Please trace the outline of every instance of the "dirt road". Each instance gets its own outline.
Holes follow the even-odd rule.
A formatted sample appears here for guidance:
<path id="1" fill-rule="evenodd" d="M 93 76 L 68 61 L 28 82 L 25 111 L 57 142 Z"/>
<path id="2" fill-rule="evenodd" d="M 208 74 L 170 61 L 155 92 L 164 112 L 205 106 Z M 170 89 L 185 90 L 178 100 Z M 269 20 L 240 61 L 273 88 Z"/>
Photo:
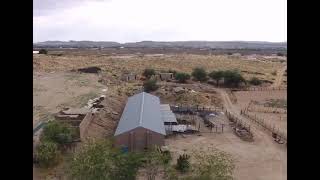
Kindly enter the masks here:
<path id="1" fill-rule="evenodd" d="M 277 71 L 277 75 L 274 82 L 271 86 L 272 87 L 277 87 L 281 86 L 283 79 L 284 74 L 287 68 L 287 65 L 283 67 Z"/>

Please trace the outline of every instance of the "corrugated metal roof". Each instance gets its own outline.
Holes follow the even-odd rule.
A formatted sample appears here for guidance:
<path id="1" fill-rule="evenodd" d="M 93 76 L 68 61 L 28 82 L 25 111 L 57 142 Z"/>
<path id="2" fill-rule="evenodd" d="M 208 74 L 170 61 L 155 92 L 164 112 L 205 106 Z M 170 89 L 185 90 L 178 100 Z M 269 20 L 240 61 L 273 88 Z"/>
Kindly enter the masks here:
<path id="1" fill-rule="evenodd" d="M 148 93 L 143 92 L 138 94 L 137 94 L 128 98 L 128 101 L 123 112 L 117 128 L 115 134 L 115 136 L 139 127 L 142 127 L 161 134 L 165 135 L 165 129 L 163 121 L 161 117 L 160 106 L 160 99 L 157 97 Z"/>
<path id="2" fill-rule="evenodd" d="M 176 117 L 174 113 L 171 111 L 170 106 L 169 104 L 161 104 L 160 107 L 161 117 L 164 123 L 165 122 L 173 122 L 177 123 Z"/>
<path id="3" fill-rule="evenodd" d="M 172 113 L 172 111 L 161 110 L 161 117 L 164 123 L 165 122 L 173 122 L 177 123 L 176 117 L 174 113 Z"/>

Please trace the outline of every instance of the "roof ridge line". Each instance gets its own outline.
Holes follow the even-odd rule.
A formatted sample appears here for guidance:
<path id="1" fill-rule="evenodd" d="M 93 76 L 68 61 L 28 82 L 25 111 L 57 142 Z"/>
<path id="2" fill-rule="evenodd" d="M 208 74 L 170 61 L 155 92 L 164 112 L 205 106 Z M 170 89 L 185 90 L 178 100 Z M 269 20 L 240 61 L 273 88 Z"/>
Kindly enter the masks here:
<path id="1" fill-rule="evenodd" d="M 145 93 L 143 91 L 142 95 L 142 99 L 140 111 L 139 124 L 140 127 L 142 124 L 142 116 L 144 104 L 144 97 Z"/>

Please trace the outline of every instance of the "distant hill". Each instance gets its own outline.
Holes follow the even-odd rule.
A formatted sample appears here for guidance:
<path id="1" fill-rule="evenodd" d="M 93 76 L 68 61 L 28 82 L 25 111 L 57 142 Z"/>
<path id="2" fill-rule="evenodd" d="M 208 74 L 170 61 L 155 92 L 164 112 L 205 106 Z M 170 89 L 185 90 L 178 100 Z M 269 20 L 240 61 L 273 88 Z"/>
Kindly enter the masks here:
<path id="1" fill-rule="evenodd" d="M 120 47 L 121 45 L 121 44 L 116 42 L 102 41 L 47 41 L 43 42 L 35 43 L 33 45 L 34 48 L 60 48 L 58 47 L 67 48 L 85 48 L 104 47 Z"/>
<path id="2" fill-rule="evenodd" d="M 106 47 L 104 48 L 113 47 L 130 47 L 161 48 L 204 48 L 209 49 L 207 48 L 214 49 L 287 49 L 287 42 L 281 42 L 277 43 L 273 42 L 246 41 L 175 41 L 169 42 L 149 41 L 145 41 L 130 43 L 124 43 L 122 44 L 117 42 L 101 41 L 67 41 L 69 42 L 63 41 L 46 41 L 44 42 L 35 43 L 32 45 L 36 48 L 60 48 L 58 47 L 67 48 L 89 48 Z"/>

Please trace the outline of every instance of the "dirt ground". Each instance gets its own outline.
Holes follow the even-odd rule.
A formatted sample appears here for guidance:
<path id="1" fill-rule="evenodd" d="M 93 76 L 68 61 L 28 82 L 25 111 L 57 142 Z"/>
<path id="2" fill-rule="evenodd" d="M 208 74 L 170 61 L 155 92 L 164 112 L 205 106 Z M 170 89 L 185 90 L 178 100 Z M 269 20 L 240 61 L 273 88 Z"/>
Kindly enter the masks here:
<path id="1" fill-rule="evenodd" d="M 181 54 L 174 55 L 152 56 L 146 56 L 141 57 L 137 55 L 123 56 L 112 56 L 90 55 L 65 55 L 61 56 L 41 55 L 37 54 L 33 56 L 33 67 L 35 71 L 42 71 L 46 72 L 59 71 L 63 71 L 86 67 L 89 66 L 99 66 L 103 71 L 109 75 L 113 75 L 117 76 L 121 75 L 121 72 L 126 71 L 141 73 L 146 68 L 153 68 L 157 70 L 169 70 L 169 69 L 191 73 L 193 68 L 198 67 L 204 67 L 209 72 L 216 70 L 239 69 L 243 74 L 245 78 L 249 79 L 254 76 L 266 80 L 273 82 L 276 78 L 276 75 L 272 75 L 273 71 L 280 69 L 284 65 L 279 61 L 272 61 L 272 59 L 262 61 L 263 57 L 258 56 L 256 60 L 249 60 L 245 57 L 234 57 L 223 55 L 203 55 Z"/>
<path id="2" fill-rule="evenodd" d="M 179 136 L 166 139 L 165 143 L 173 154 L 173 159 L 175 159 L 181 154 L 202 148 L 210 146 L 226 152 L 230 154 L 234 158 L 236 167 L 234 173 L 235 179 L 240 180 L 282 180 L 287 179 L 287 156 L 286 152 L 281 145 L 275 149 L 274 147 L 270 147 L 266 146 L 261 142 L 253 141 L 255 142 L 245 142 L 243 141 L 233 133 L 228 125 L 225 129 L 224 133 L 202 133 L 201 136 L 193 135 L 186 135 L 183 137 Z"/>
<path id="3" fill-rule="evenodd" d="M 38 72 L 34 72 L 33 77 L 33 125 L 37 124 L 41 120 L 48 120 L 48 118 L 51 118 L 51 113 L 55 113 L 65 106 L 72 107 L 83 107 L 87 103 L 90 98 L 94 98 L 106 92 L 101 91 L 107 87 L 97 82 L 99 78 L 96 74 L 90 74 L 66 72 L 56 72 L 52 73 Z"/>
<path id="4" fill-rule="evenodd" d="M 238 69 L 243 72 L 246 79 L 255 76 L 262 79 L 273 81 L 278 84 L 283 80 L 271 73 L 284 67 L 280 61 L 262 60 L 258 57 L 254 60 L 249 60 L 244 57 L 232 57 L 221 55 L 195 55 L 187 54 L 150 56 L 146 55 L 142 57 L 135 55 L 126 56 L 76 55 L 71 55 L 58 56 L 46 55 L 34 55 L 33 63 L 34 71 L 33 79 L 34 87 L 33 124 L 51 118 L 50 114 L 59 111 L 63 106 L 82 107 L 89 99 L 105 93 L 109 98 L 104 105 L 114 105 L 103 113 L 90 125 L 91 131 L 90 136 L 96 136 L 97 131 L 100 137 L 112 134 L 110 130 L 101 126 L 109 124 L 114 128 L 121 114 L 121 108 L 127 97 L 141 87 L 141 82 L 133 83 L 126 83 L 117 81 L 123 71 L 135 72 L 140 74 L 145 68 L 153 68 L 163 70 L 173 70 L 191 72 L 194 67 L 200 66 L 204 67 L 209 71 L 220 69 Z M 272 138 L 260 129 L 252 125 L 254 137 L 254 142 L 245 142 L 235 135 L 229 126 L 225 127 L 224 133 L 204 133 L 200 136 L 190 135 L 166 138 L 165 142 L 173 153 L 175 158 L 180 154 L 191 149 L 212 146 L 229 153 L 234 157 L 236 165 L 234 174 L 235 179 L 246 180 L 281 180 L 287 179 L 287 151 L 285 146 L 275 143 Z M 213 86 L 205 85 L 205 89 L 200 93 L 201 87 L 194 89 L 192 85 L 186 85 L 197 92 L 189 92 L 183 95 L 173 96 L 160 91 L 160 97 L 163 103 L 179 102 L 192 105 L 196 102 L 204 105 L 223 106 L 231 111 L 239 113 L 241 108 L 246 107 L 252 99 L 259 101 L 269 98 L 286 98 L 286 92 L 279 91 L 269 92 L 257 91 L 235 92 L 236 103 L 231 102 L 227 93 L 222 89 L 213 88 Z M 34 167 L 34 179 L 42 179 L 48 175 L 60 178 L 63 170 L 63 165 L 58 166 L 49 171 L 43 171 Z M 94 65 L 102 69 L 101 75 L 91 74 L 81 74 L 69 71 Z M 98 82 L 102 78 L 107 80 L 104 82 Z M 269 117 L 275 121 L 276 117 Z M 226 118 L 224 123 L 229 124 Z"/>
<path id="5" fill-rule="evenodd" d="M 287 91 L 285 90 L 277 91 L 277 90 L 275 91 L 242 91 L 232 92 L 235 94 L 237 101 L 236 105 L 243 109 L 248 106 L 248 105 L 251 100 L 260 102 L 265 101 L 269 99 L 287 99 Z"/>

